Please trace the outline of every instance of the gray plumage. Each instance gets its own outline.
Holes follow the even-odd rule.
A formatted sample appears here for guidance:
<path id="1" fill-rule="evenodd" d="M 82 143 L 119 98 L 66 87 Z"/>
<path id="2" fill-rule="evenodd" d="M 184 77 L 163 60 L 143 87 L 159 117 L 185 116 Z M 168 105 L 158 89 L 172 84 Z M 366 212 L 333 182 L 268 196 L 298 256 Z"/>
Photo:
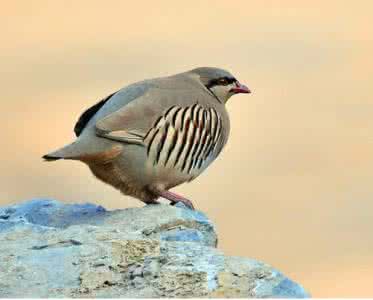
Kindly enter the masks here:
<path id="1" fill-rule="evenodd" d="M 167 77 L 152 79 L 132 84 L 107 97 L 83 113 L 75 127 L 77 138 L 75 142 L 61 149 L 44 156 L 45 160 L 70 159 L 83 161 L 88 165 L 95 176 L 118 189 L 123 193 L 137 198 L 146 203 L 154 203 L 158 197 L 163 196 L 174 202 L 185 201 L 168 190 L 182 183 L 195 179 L 216 159 L 226 143 L 229 135 L 230 127 L 229 117 L 225 105 L 230 96 L 237 93 L 249 93 L 248 89 L 242 85 L 227 71 L 215 68 L 198 68 L 193 70 Z"/>

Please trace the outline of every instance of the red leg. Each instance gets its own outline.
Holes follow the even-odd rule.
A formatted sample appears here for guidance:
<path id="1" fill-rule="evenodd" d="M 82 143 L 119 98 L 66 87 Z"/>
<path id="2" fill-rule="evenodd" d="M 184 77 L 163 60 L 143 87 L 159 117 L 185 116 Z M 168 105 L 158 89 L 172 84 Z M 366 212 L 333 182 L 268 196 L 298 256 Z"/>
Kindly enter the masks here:
<path id="1" fill-rule="evenodd" d="M 179 202 L 181 202 L 191 209 L 194 210 L 194 208 L 193 203 L 189 200 L 179 195 L 169 191 L 165 191 L 161 193 L 160 196 L 169 200 L 170 202 L 171 200 L 171 204 L 175 204 Z"/>

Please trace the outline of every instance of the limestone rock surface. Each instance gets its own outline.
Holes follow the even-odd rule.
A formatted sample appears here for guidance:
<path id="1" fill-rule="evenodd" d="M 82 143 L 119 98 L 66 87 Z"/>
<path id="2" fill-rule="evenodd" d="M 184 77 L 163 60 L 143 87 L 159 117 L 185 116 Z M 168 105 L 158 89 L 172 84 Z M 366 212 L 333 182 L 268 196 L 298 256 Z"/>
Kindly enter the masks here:
<path id="1" fill-rule="evenodd" d="M 16 205 L 0 208 L 0 298 L 74 297 L 130 297 L 137 298 L 170 297 L 270 297 L 303 298 L 309 296 L 303 288 L 267 264 L 252 259 L 226 256 L 217 248 L 217 235 L 211 221 L 201 212 L 189 210 L 183 206 L 149 205 L 142 208 L 131 208 L 120 210 L 108 211 L 102 207 L 91 204 L 66 204 L 51 200 L 33 200 Z"/>

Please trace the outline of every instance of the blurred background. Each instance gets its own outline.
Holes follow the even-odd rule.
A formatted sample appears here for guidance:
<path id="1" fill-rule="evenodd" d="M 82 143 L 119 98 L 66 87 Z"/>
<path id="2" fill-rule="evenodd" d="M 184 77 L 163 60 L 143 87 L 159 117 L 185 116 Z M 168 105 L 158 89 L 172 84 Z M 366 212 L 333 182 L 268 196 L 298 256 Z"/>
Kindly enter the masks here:
<path id="1" fill-rule="evenodd" d="M 47 164 L 42 162 L 41 155 L 72 141 L 74 137 L 72 129 L 81 112 L 101 99 L 125 85 L 142 79 L 173 74 L 200 66 L 215 66 L 228 69 L 242 82 L 251 88 L 253 94 L 234 96 L 228 104 L 232 125 L 230 141 L 220 157 L 198 180 L 174 189 L 193 200 L 197 208 L 205 212 L 217 226 L 221 249 L 228 254 L 255 258 L 267 262 L 302 284 L 315 297 L 373 297 L 372 275 L 373 271 L 373 98 L 373 48 L 373 1 L 338 1 L 115 1 L 81 1 L 3 1 L 0 16 L 1 145 L 0 206 L 39 197 L 52 198 L 68 202 L 94 202 L 111 209 L 143 205 L 137 200 L 125 197 L 112 188 L 96 180 L 84 164 L 68 161 Z"/>

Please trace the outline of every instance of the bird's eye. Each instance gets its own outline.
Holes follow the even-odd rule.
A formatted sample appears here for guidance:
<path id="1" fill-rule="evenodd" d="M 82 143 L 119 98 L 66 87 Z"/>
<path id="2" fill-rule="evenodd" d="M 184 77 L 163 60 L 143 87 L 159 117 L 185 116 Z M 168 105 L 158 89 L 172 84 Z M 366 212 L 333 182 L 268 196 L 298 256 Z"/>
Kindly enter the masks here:
<path id="1" fill-rule="evenodd" d="M 218 80 L 218 83 L 221 85 L 228 85 L 228 83 L 227 79 L 223 78 L 222 78 Z"/>

